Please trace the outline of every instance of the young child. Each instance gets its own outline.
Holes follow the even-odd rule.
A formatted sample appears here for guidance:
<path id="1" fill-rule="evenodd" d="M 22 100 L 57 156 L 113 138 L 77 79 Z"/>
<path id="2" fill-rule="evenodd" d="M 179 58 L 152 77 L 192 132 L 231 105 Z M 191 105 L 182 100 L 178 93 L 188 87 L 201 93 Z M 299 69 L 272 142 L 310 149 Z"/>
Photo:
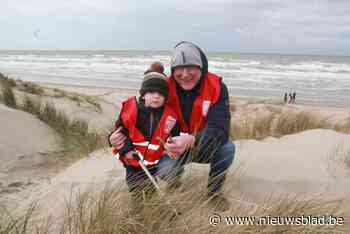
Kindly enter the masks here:
<path id="1" fill-rule="evenodd" d="M 156 175 L 158 170 L 157 165 L 158 162 L 164 154 L 164 149 L 162 143 L 167 141 L 168 137 L 179 135 L 180 132 L 176 114 L 169 106 L 165 104 L 168 97 L 168 85 L 164 75 L 155 71 L 151 68 L 145 72 L 140 91 L 140 97 L 137 101 L 136 97 L 131 97 L 124 101 L 122 107 L 119 117 L 115 125 L 115 129 L 122 127 L 122 132 L 127 138 L 126 142 L 120 150 L 112 149 L 114 154 L 123 164 L 126 169 L 126 180 L 133 203 L 139 203 L 142 198 L 142 194 L 152 194 L 155 189 L 150 180 L 140 166 L 138 160 L 132 155 L 136 152 L 142 155 L 144 164 L 146 165 L 152 175 Z"/>

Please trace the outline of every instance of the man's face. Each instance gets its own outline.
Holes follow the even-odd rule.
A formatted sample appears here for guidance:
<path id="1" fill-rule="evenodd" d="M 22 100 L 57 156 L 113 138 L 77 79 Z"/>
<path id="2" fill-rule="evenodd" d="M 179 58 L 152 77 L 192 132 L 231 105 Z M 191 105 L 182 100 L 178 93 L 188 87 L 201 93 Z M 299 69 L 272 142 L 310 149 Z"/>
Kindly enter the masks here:
<path id="1" fill-rule="evenodd" d="M 201 75 L 201 71 L 199 67 L 197 66 L 177 66 L 179 67 L 175 67 L 174 71 L 173 76 L 176 81 L 183 89 L 188 91 L 193 89 L 196 85 L 200 79 Z"/>
<path id="2" fill-rule="evenodd" d="M 160 93 L 155 91 L 156 92 L 146 92 L 143 97 L 145 101 L 145 106 L 147 107 L 158 108 L 164 105 L 165 99 L 165 97 L 161 94 Z"/>

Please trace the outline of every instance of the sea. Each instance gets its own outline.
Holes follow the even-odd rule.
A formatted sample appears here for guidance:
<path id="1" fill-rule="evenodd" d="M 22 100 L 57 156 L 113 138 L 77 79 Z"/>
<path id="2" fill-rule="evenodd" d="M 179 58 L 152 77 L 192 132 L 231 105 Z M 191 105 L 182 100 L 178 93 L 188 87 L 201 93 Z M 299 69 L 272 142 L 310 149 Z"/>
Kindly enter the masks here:
<path id="1" fill-rule="evenodd" d="M 284 93 L 291 93 L 296 92 L 296 102 L 331 106 L 350 107 L 350 56 L 291 55 L 283 54 L 267 54 L 223 53 L 208 52 L 209 70 L 222 77 L 229 90 L 230 95 L 235 97 L 252 98 L 267 100 L 283 100 Z M 166 68 L 165 74 L 170 74 L 170 51 L 47 51 L 27 51 L 0 51 L 0 72 L 13 78 L 42 83 L 49 83 L 53 84 L 118 88 L 139 89 L 142 79 L 143 73 L 153 61 L 161 61 Z"/>

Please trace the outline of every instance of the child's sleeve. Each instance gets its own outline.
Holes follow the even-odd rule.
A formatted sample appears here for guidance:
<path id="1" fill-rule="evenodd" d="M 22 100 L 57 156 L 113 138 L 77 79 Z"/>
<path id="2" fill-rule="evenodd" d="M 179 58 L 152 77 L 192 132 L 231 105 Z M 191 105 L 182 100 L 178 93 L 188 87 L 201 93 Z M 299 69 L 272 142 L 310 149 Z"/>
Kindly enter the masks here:
<path id="1" fill-rule="evenodd" d="M 121 117 L 120 119 L 120 115 L 118 119 L 115 123 L 115 130 L 111 133 L 109 134 L 108 139 L 108 141 L 111 148 L 112 146 L 109 139 L 110 135 L 112 135 L 117 128 L 122 127 L 121 133 L 125 136 L 126 136 L 126 138 L 124 146 L 120 149 L 119 148 L 118 152 L 120 156 L 124 156 L 127 152 L 135 150 L 132 142 L 130 138 L 129 139 L 129 134 L 128 130 L 123 123 Z"/>

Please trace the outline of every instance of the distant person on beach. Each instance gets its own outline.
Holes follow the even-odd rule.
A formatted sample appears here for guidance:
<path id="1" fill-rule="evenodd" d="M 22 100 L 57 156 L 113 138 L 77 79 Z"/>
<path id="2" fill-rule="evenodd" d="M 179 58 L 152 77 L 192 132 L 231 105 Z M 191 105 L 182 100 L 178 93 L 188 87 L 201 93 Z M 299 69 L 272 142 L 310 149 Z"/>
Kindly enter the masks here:
<path id="1" fill-rule="evenodd" d="M 296 97 L 296 93 L 295 91 L 292 95 L 292 103 L 295 104 L 296 100 L 295 101 Z"/>
<path id="2" fill-rule="evenodd" d="M 288 99 L 288 94 L 286 92 L 284 95 L 284 103 L 287 103 Z"/>
<path id="3" fill-rule="evenodd" d="M 231 117 L 230 113 L 228 89 L 220 77 L 208 71 L 208 64 L 207 57 L 198 46 L 190 42 L 181 42 L 176 45 L 171 58 L 171 74 L 168 78 L 169 90 L 168 104 L 174 109 L 179 118 L 181 134 L 165 144 L 165 148 L 168 155 L 168 165 L 163 169 L 168 171 L 168 175 L 173 175 L 175 181 L 180 181 L 180 178 L 184 171 L 184 165 L 188 163 L 193 162 L 210 165 L 209 178 L 207 186 L 207 195 L 210 199 L 210 203 L 214 204 L 216 209 L 223 211 L 228 209 L 230 204 L 223 194 L 222 190 L 226 175 L 233 161 L 235 152 L 235 147 L 233 143 L 229 138 L 230 124 Z M 124 144 L 123 135 L 116 131 L 110 137 L 110 141 L 114 147 L 119 148 Z M 171 160 L 170 155 L 177 158 L 177 160 Z"/>
<path id="4" fill-rule="evenodd" d="M 292 93 L 289 93 L 289 102 L 287 103 L 292 103 L 292 98 L 293 100 Z"/>
<path id="5" fill-rule="evenodd" d="M 135 153 L 140 155 L 151 174 L 161 176 L 159 169 L 163 165 L 162 160 L 164 157 L 164 147 L 161 143 L 158 137 L 165 143 L 170 136 L 178 136 L 180 132 L 179 124 L 177 120 L 177 115 L 169 105 L 165 105 L 168 97 L 168 84 L 165 77 L 162 73 L 161 64 L 157 63 L 154 67 L 147 70 L 144 75 L 140 91 L 140 96 L 138 100 L 133 96 L 124 101 L 122 107 L 119 117 L 115 124 L 115 129 L 121 128 L 121 131 L 125 137 L 124 145 L 117 149 L 113 147 L 112 152 L 123 164 L 126 170 L 126 180 L 131 196 L 131 206 L 134 211 L 138 211 L 142 206 L 143 193 L 149 197 L 154 193 L 155 188 L 140 166 L 137 158 L 135 158 Z M 166 163 L 170 160 L 167 156 Z M 114 143 L 110 142 L 111 146 Z"/>

